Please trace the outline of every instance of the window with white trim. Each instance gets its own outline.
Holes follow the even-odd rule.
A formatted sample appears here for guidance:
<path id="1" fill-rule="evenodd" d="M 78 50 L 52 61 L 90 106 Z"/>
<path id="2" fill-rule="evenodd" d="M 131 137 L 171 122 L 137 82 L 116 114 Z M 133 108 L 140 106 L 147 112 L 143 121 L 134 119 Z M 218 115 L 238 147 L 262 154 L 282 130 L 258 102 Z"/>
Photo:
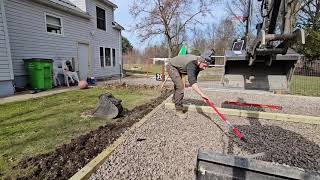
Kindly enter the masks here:
<path id="1" fill-rule="evenodd" d="M 104 9 L 97 7 L 96 8 L 97 25 L 97 28 L 102 30 L 106 31 L 106 14 Z"/>
<path id="2" fill-rule="evenodd" d="M 114 49 L 112 49 L 112 54 L 113 66 L 116 66 L 116 50 Z"/>
<path id="3" fill-rule="evenodd" d="M 100 47 L 100 63 L 101 67 L 104 67 L 105 66 L 104 55 L 104 48 L 102 47 Z"/>
<path id="4" fill-rule="evenodd" d="M 48 33 L 58 34 L 62 34 L 63 29 L 62 26 L 62 18 L 55 16 L 47 14 L 46 15 L 46 29 Z"/>
<path id="5" fill-rule="evenodd" d="M 104 67 L 111 66 L 111 48 L 108 48 L 100 47 L 99 50 L 100 63 L 101 67 Z"/>
<path id="6" fill-rule="evenodd" d="M 104 65 L 108 66 L 111 66 L 111 49 L 109 48 L 105 48 L 105 60 L 106 64 Z"/>

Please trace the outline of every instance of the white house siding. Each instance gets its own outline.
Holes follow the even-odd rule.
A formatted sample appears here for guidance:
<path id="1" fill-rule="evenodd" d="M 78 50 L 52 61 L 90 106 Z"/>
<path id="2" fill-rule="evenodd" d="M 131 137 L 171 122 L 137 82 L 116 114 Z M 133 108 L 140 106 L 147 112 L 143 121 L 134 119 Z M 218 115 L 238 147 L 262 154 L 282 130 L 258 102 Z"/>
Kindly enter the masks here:
<path id="1" fill-rule="evenodd" d="M 75 58 L 77 61 L 77 46 L 78 42 L 90 43 L 90 30 L 88 24 L 89 20 L 68 14 L 68 13 L 53 9 L 29 0 L 6 0 L 5 7 L 11 47 L 11 52 L 13 63 L 13 69 L 16 81 L 25 74 L 23 59 L 34 58 L 48 58 L 56 60 L 63 58 Z M 45 13 L 49 13 L 61 17 L 63 25 L 63 35 L 57 35 L 46 33 L 45 17 Z"/>
<path id="2" fill-rule="evenodd" d="M 86 12 L 86 0 L 68 0 L 71 2 L 83 11 Z"/>
<path id="3" fill-rule="evenodd" d="M 112 23 L 114 20 L 114 16 L 113 7 L 104 4 L 96 0 L 87 0 L 87 12 L 93 17 L 91 21 L 91 32 L 93 32 L 92 48 L 93 48 L 93 75 L 98 78 L 116 75 L 120 75 L 120 68 L 119 64 L 120 60 L 120 52 L 121 52 L 119 48 L 121 44 L 119 36 L 120 32 L 112 27 Z M 104 47 L 109 48 L 116 49 L 116 66 L 105 67 L 101 67 L 100 62 L 99 51 L 99 47 Z M 106 31 L 101 30 L 97 29 L 96 12 L 96 6 L 103 8 L 106 12 L 106 21 L 107 19 L 106 26 Z"/>
<path id="4" fill-rule="evenodd" d="M 11 95 L 14 93 L 14 89 L 12 79 L 13 81 L 13 75 L 11 58 L 10 49 L 9 39 L 7 30 L 6 21 L 6 15 L 4 9 L 4 4 L 3 0 L 0 0 L 0 96 L 4 96 Z"/>
<path id="5" fill-rule="evenodd" d="M 3 0 L 0 0 L 0 81 L 8 80 L 12 80 L 13 79 L 12 72 L 11 61 L 10 48 L 9 44 L 7 31 L 6 24 L 6 16 L 4 11 L 3 10 Z"/>

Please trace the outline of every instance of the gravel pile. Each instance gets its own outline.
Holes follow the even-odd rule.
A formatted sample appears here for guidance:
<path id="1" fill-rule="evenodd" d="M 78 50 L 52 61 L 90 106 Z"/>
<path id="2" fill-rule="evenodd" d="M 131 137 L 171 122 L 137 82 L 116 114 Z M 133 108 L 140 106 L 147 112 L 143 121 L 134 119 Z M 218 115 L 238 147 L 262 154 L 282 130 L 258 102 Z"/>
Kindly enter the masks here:
<path id="1" fill-rule="evenodd" d="M 273 110 L 264 108 L 257 111 L 273 112 L 290 114 L 305 115 L 316 116 L 320 116 L 320 97 L 309 97 L 297 96 L 275 95 L 270 93 L 258 91 L 234 90 L 227 90 L 219 89 L 221 90 L 215 89 L 216 90 L 205 89 L 205 86 L 203 86 L 205 92 L 211 99 L 216 106 L 220 107 L 224 107 L 224 102 L 227 101 L 241 102 L 245 103 L 266 104 L 280 106 L 282 106 L 282 110 Z M 191 90 L 186 90 L 186 103 L 190 103 L 193 104 L 198 102 L 199 105 L 206 105 L 202 101 L 200 97 Z M 251 109 L 246 108 L 247 111 Z M 252 110 L 258 110 L 253 108 Z"/>
<path id="2" fill-rule="evenodd" d="M 195 179 L 195 172 L 197 151 L 199 148 L 220 153 L 244 156 L 261 152 L 265 152 L 266 154 L 263 160 L 271 161 L 292 166 L 296 166 L 313 170 L 320 170 L 319 154 L 320 150 L 320 126 L 283 122 L 251 119 L 229 118 L 231 122 L 237 126 L 245 134 L 249 142 L 245 144 L 225 135 L 223 131 L 227 131 L 226 126 L 212 114 L 194 113 L 188 112 L 188 118 L 184 120 L 175 117 L 172 111 L 162 108 L 157 112 L 142 126 L 133 132 L 124 143 L 119 147 L 90 179 L 184 179 Z"/>

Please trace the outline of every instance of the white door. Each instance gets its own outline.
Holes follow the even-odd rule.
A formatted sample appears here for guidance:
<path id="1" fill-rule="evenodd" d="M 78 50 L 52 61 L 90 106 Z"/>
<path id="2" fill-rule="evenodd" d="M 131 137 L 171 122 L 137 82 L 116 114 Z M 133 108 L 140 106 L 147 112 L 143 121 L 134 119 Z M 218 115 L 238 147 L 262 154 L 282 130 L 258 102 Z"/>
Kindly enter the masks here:
<path id="1" fill-rule="evenodd" d="M 89 46 L 90 45 L 86 44 L 79 43 L 78 48 L 78 54 L 79 70 L 80 80 L 86 80 L 88 78 L 89 66 Z"/>

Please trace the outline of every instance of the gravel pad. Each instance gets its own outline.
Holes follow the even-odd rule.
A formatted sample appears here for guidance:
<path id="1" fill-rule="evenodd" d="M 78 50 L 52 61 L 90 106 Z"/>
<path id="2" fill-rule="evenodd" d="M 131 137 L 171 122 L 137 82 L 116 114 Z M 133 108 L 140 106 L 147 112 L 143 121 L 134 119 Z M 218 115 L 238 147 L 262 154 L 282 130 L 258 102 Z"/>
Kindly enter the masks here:
<path id="1" fill-rule="evenodd" d="M 311 170 L 320 170 L 319 154 L 320 150 L 319 146 L 320 142 L 320 126 L 285 122 L 237 118 L 229 118 L 229 120 L 243 132 L 248 139 L 248 143 L 239 142 L 227 128 L 215 115 L 211 114 L 188 112 L 188 118 L 184 120 L 177 118 L 171 110 L 161 108 L 142 126 L 134 131 L 122 145 L 118 147 L 115 151 L 90 179 L 195 179 L 195 173 L 197 150 L 202 147 L 205 150 L 226 154 L 231 154 L 245 156 L 257 153 L 264 152 L 266 155 L 262 157 L 262 160 L 271 161 L 282 164 L 304 168 Z M 229 136 L 225 135 L 226 132 Z"/>
<path id="2" fill-rule="evenodd" d="M 270 105 L 282 106 L 282 110 L 274 110 L 266 108 L 238 107 L 237 109 L 249 110 L 270 112 L 290 114 L 303 115 L 316 116 L 320 116 L 320 97 L 311 97 L 297 96 L 275 95 L 270 93 L 266 93 L 244 90 L 222 90 L 224 89 L 216 90 L 212 90 L 203 88 L 205 93 L 212 101 L 217 107 L 232 108 L 237 108 L 235 107 L 231 107 L 224 104 L 225 101 L 229 101 L 247 103 Z M 205 105 L 199 96 L 192 90 L 188 89 L 185 94 L 185 102 L 188 103 L 201 105 Z M 195 100 L 199 100 L 198 104 Z"/>

